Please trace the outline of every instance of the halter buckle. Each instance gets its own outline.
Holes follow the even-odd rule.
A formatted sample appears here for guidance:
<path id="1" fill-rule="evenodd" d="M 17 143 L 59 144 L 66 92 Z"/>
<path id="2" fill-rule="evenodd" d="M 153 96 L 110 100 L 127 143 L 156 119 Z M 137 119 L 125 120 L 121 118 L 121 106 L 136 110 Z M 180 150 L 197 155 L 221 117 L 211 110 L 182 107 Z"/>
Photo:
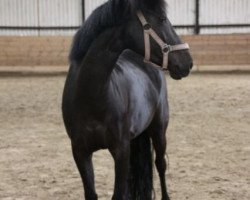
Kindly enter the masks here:
<path id="1" fill-rule="evenodd" d="M 147 30 L 151 29 L 151 25 L 148 23 L 147 23 L 143 25 L 143 29 L 146 31 L 149 31 Z"/>

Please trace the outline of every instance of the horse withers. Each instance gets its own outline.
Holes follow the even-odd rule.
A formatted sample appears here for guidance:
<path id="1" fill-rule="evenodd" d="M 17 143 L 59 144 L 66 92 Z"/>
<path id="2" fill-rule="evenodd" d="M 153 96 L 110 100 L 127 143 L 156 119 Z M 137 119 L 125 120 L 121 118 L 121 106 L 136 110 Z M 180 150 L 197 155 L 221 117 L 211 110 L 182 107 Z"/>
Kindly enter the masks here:
<path id="1" fill-rule="evenodd" d="M 167 67 L 172 78 L 179 79 L 188 75 L 192 65 L 192 59 L 188 51 L 188 46 L 180 41 L 165 13 L 165 5 L 163 0 L 110 0 L 94 11 L 75 35 L 70 56 L 70 67 L 64 89 L 62 107 L 64 123 L 71 142 L 73 155 L 83 182 L 86 200 L 94 200 L 98 198 L 95 189 L 92 155 L 95 151 L 102 149 L 108 149 L 114 159 L 115 165 L 115 180 L 113 200 L 148 200 L 152 199 L 152 169 L 151 140 L 156 154 L 155 164 L 159 174 L 163 200 L 169 200 L 165 178 L 166 164 L 165 156 L 166 146 L 166 131 L 169 119 L 166 82 L 163 70 L 157 66 Z"/>

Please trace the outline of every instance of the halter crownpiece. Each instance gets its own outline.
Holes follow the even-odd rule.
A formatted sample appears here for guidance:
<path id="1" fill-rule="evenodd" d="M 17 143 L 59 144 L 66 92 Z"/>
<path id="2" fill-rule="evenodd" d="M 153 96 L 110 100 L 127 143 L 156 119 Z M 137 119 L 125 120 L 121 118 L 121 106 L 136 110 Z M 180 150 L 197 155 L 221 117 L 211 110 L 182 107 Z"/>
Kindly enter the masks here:
<path id="1" fill-rule="evenodd" d="M 162 69 L 163 69 L 167 70 L 168 66 L 168 56 L 170 52 L 182 50 L 186 50 L 190 49 L 188 44 L 186 43 L 174 45 L 169 45 L 162 40 L 152 28 L 145 18 L 142 12 L 139 10 L 138 12 L 137 10 L 137 15 L 143 27 L 144 31 L 144 35 L 145 51 L 145 57 L 144 61 L 146 62 L 150 62 L 151 51 L 150 40 L 150 36 L 152 37 L 161 48 L 162 49 L 163 57 Z M 160 67 L 159 66 L 153 63 L 151 63 L 158 67 Z"/>

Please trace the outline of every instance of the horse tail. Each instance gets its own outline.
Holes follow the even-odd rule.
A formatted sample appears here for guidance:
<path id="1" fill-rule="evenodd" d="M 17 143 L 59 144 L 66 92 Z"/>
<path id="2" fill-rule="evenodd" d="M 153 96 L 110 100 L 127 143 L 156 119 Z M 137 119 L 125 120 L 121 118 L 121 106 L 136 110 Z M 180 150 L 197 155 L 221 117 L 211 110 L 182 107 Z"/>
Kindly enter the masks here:
<path id="1" fill-rule="evenodd" d="M 130 199 L 137 200 L 151 200 L 152 198 L 152 191 L 153 185 L 152 181 L 153 177 L 152 164 L 152 159 L 151 144 L 149 135 L 147 132 L 143 132 L 143 133 L 131 141 L 130 163 Z"/>

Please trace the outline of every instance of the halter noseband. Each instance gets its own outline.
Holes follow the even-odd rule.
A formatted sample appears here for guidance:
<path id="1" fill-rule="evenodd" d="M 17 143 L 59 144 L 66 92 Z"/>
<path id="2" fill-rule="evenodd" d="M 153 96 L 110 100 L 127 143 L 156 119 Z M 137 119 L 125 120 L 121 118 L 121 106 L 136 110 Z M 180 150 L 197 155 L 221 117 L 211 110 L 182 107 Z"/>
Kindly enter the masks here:
<path id="1" fill-rule="evenodd" d="M 168 70 L 168 57 L 170 52 L 182 50 L 187 50 L 189 49 L 189 45 L 186 43 L 174 45 L 169 45 L 162 40 L 152 28 L 145 18 L 142 12 L 139 10 L 138 12 L 137 10 L 137 15 L 143 27 L 144 31 L 145 52 L 145 57 L 144 61 L 146 62 L 150 62 L 151 51 L 150 42 L 150 36 L 152 37 L 161 48 L 162 49 L 163 57 L 162 69 Z M 153 63 L 151 63 L 158 67 L 160 67 L 159 66 Z"/>

